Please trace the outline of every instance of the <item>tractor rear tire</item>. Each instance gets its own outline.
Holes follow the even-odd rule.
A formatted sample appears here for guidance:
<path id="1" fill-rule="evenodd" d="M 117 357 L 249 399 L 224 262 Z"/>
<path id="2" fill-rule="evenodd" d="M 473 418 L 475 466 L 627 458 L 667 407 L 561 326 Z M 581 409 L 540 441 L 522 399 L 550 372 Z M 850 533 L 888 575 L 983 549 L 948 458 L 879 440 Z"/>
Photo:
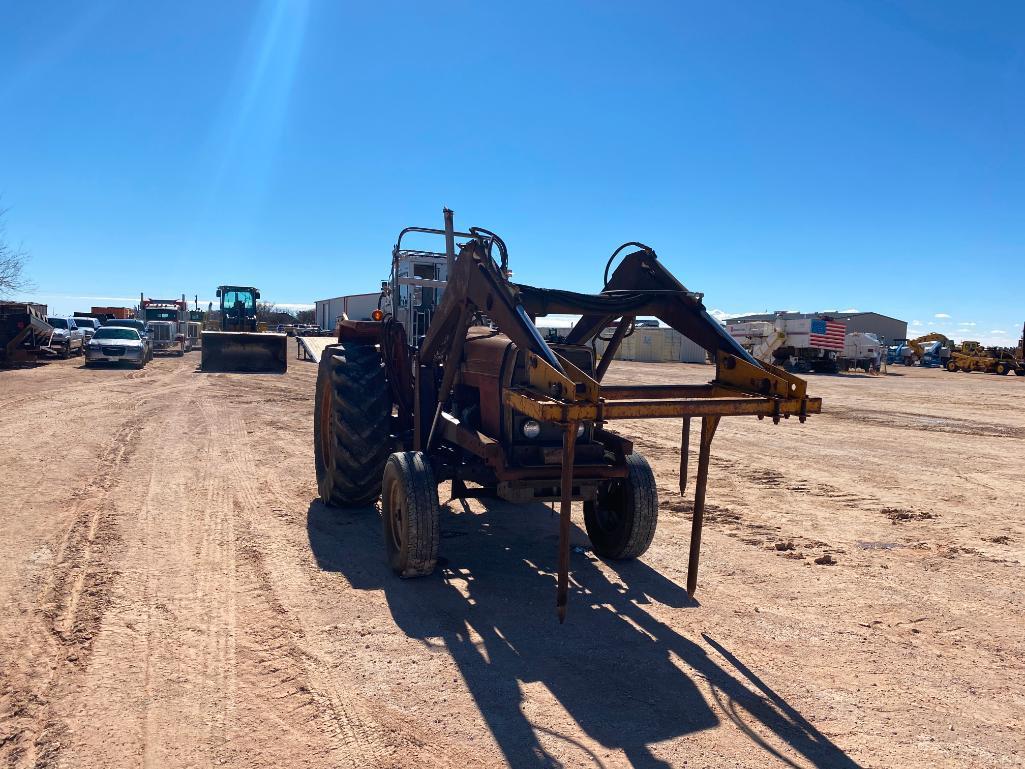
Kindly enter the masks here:
<path id="1" fill-rule="evenodd" d="M 585 527 L 595 552 L 600 557 L 615 560 L 633 559 L 642 555 L 651 544 L 657 527 L 658 507 L 657 485 L 652 471 L 646 459 L 638 454 L 627 455 L 628 476 L 622 479 L 617 479 L 604 489 L 599 489 L 598 499 L 584 503 Z"/>
<path id="2" fill-rule="evenodd" d="M 390 449 L 390 424 L 392 405 L 389 389 L 380 355 L 373 345 L 344 344 L 326 348 L 321 359 L 317 380 L 314 422 L 314 452 L 319 495 L 325 504 L 340 507 L 370 505 L 380 495 L 382 474 Z"/>
<path id="3" fill-rule="evenodd" d="M 997 363 L 993 371 L 998 375 L 1002 376 L 1007 373 L 1007 366 L 1003 363 Z"/>
<path id="4" fill-rule="evenodd" d="M 385 545 L 389 563 L 394 572 L 404 578 L 427 576 L 433 572 L 436 565 L 440 535 L 440 515 L 437 484 L 430 464 L 421 452 L 400 452 L 389 455 L 384 468 L 382 490 L 382 517 Z"/>

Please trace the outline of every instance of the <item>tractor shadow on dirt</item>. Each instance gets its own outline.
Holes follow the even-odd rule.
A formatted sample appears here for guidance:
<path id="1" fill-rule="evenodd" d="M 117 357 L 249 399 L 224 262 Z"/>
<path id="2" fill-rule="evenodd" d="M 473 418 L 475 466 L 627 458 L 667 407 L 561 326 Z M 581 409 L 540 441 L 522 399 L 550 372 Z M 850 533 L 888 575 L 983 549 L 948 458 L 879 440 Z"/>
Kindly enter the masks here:
<path id="1" fill-rule="evenodd" d="M 633 767 L 669 767 L 651 752 L 649 745 L 719 726 L 722 717 L 784 766 L 798 766 L 781 751 L 784 745 L 815 767 L 841 769 L 859 766 L 763 682 L 721 643 L 703 635 L 704 646 L 683 636 L 644 610 L 655 602 L 682 610 L 693 605 L 684 589 L 639 561 L 611 564 L 614 576 L 609 577 L 600 569 L 583 530 L 573 527 L 569 608 L 565 625 L 559 626 L 555 611 L 557 517 L 546 505 L 519 506 L 490 502 L 482 512 L 464 513 L 455 502 L 442 508 L 441 558 L 434 576 L 406 582 L 393 575 L 385 561 L 380 519 L 376 510 L 338 511 L 314 501 L 308 509 L 308 538 L 320 569 L 342 572 L 356 589 L 384 590 L 395 624 L 411 638 L 442 638 L 510 767 L 521 769 L 564 766 L 542 743 L 565 742 L 564 750 L 595 766 L 605 766 L 601 758 L 573 738 L 558 731 L 558 720 L 531 721 L 521 692 L 523 685 L 542 684 L 591 739 L 608 749 L 622 749 Z M 693 681 L 702 677 L 711 689 L 713 702 L 707 701 Z"/>

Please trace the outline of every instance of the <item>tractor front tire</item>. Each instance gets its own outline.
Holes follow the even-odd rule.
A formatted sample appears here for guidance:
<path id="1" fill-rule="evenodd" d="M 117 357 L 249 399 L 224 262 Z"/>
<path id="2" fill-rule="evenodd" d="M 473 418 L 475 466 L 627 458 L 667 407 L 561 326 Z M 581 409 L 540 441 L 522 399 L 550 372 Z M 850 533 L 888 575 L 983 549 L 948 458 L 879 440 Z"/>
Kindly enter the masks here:
<path id="1" fill-rule="evenodd" d="M 638 454 L 627 455 L 628 474 L 626 478 L 613 480 L 607 487 L 600 489 L 596 500 L 583 503 L 585 527 L 595 552 L 599 557 L 615 560 L 634 559 L 643 554 L 651 544 L 657 527 L 658 507 L 657 487 L 653 473 L 646 459 Z"/>
<path id="2" fill-rule="evenodd" d="M 319 494 L 325 504 L 340 507 L 350 507 L 372 504 L 380 494 L 382 474 L 390 449 L 390 424 L 392 405 L 389 389 L 380 355 L 375 346 L 347 344 L 327 347 L 322 356 L 317 378 L 314 424 L 314 452 Z"/>
<path id="3" fill-rule="evenodd" d="M 400 452 L 389 455 L 384 468 L 382 487 L 382 515 L 384 539 L 389 564 L 395 573 L 405 578 L 430 575 L 435 570 L 440 534 L 440 515 L 437 484 L 430 464 L 421 452 Z"/>
<path id="4" fill-rule="evenodd" d="M 946 369 L 950 372 L 954 372 L 958 371 L 958 366 L 956 362 L 952 361 L 948 361 L 946 365 Z"/>
<path id="5" fill-rule="evenodd" d="M 1002 376 L 1007 373 L 1007 368 L 1005 364 L 1001 363 L 997 363 L 994 370 L 996 374 Z"/>

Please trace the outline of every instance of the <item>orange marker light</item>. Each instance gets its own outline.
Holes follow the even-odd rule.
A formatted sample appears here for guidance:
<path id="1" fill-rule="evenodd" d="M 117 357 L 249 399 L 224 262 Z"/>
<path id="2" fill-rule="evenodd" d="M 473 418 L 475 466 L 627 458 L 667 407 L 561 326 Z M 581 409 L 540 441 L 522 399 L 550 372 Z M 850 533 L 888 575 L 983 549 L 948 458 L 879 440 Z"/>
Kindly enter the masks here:
<path id="1" fill-rule="evenodd" d="M 380 309 L 375 309 L 372 313 L 372 319 L 375 321 L 380 321 L 383 319 L 384 315 L 383 311 Z"/>

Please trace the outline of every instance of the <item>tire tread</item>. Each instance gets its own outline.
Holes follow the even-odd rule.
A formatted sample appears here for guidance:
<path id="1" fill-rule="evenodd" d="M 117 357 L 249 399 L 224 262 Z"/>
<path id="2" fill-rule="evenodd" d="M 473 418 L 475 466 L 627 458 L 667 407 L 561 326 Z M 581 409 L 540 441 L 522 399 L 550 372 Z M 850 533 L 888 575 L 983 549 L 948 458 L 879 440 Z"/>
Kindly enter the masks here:
<path id="1" fill-rule="evenodd" d="M 318 483 L 321 498 L 326 504 L 341 507 L 361 506 L 372 503 L 380 495 L 382 472 L 390 450 L 390 428 L 391 404 L 388 387 L 380 355 L 374 345 L 334 345 L 325 349 L 318 374 L 314 437 Z M 322 406 L 321 394 L 324 387 L 330 387 L 330 449 L 326 457 L 321 456 L 320 413 Z"/>

